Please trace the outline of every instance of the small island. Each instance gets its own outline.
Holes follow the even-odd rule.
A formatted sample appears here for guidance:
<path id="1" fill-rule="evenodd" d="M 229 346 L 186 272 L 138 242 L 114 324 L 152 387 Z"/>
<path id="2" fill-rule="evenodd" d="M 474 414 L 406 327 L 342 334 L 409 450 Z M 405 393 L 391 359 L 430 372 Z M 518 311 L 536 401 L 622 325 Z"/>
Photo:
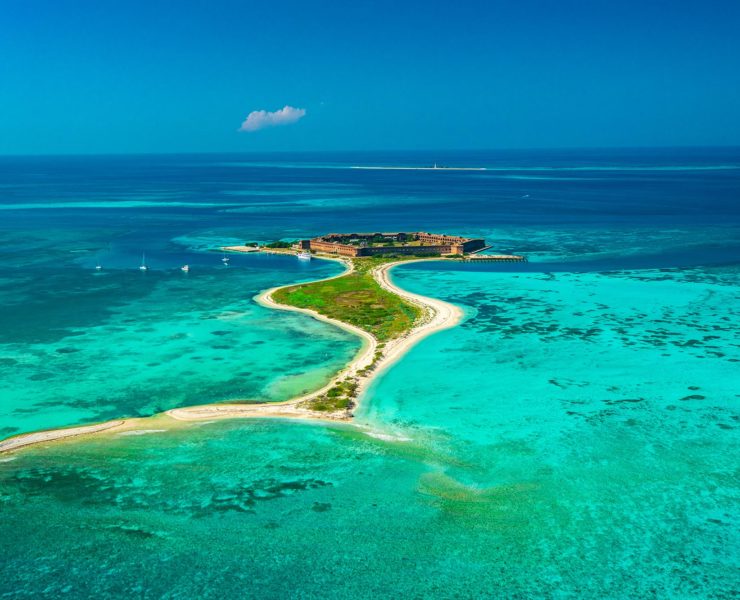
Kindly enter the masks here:
<path id="1" fill-rule="evenodd" d="M 284 402 L 229 402 L 177 408 L 150 417 L 121 419 L 94 424 L 19 435 L 0 442 L 0 453 L 35 444 L 107 431 L 144 428 L 156 418 L 158 424 L 166 427 L 166 420 L 193 421 L 227 418 L 269 417 L 350 421 L 363 392 L 378 374 L 397 360 L 415 344 L 432 333 L 455 326 L 462 318 L 462 310 L 446 302 L 412 293 L 397 287 L 390 278 L 389 271 L 399 264 L 427 260 L 468 260 L 479 259 L 506 261 L 527 259 L 514 255 L 483 255 L 477 254 L 489 248 L 483 239 L 419 232 L 394 232 L 390 233 L 333 233 L 310 239 L 291 242 L 280 241 L 260 246 L 255 242 L 222 248 L 233 252 L 266 252 L 339 261 L 347 268 L 342 274 L 318 281 L 269 289 L 255 298 L 256 302 L 274 309 L 302 312 L 351 332 L 363 340 L 363 345 L 353 360 L 322 388 Z"/>
<path id="2" fill-rule="evenodd" d="M 344 421 L 351 420 L 361 394 L 379 373 L 401 357 L 409 348 L 428 335 L 456 325 L 462 317 L 462 311 L 457 307 L 443 301 L 411 293 L 394 285 L 388 272 L 397 265 L 417 261 L 434 259 L 428 255 L 397 256 L 392 253 L 376 256 L 344 257 L 316 253 L 317 258 L 340 261 L 348 268 L 341 275 L 308 283 L 285 286 L 268 290 L 256 298 L 257 303 L 276 309 L 302 312 L 351 332 L 363 340 L 363 345 L 352 361 L 321 389 L 284 402 L 212 404 L 171 409 L 166 414 L 178 420 L 205 420 L 217 418 L 258 417 L 280 417 Z"/>
<path id="3" fill-rule="evenodd" d="M 458 324 L 463 312 L 457 307 L 443 301 L 407 292 L 391 283 L 389 271 L 399 264 L 425 260 L 470 260 L 488 248 L 484 239 L 423 232 L 414 232 L 333 233 L 309 239 L 264 245 L 262 251 L 282 254 L 294 253 L 343 262 L 348 269 L 341 275 L 318 281 L 267 290 L 256 299 L 259 303 L 276 309 L 299 311 L 340 327 L 361 337 L 365 343 L 351 363 L 321 389 L 286 402 L 255 404 L 220 404 L 172 409 L 167 414 L 181 420 L 261 416 L 350 420 L 363 392 L 378 373 L 389 366 L 425 336 Z M 524 257 L 512 255 L 487 255 L 498 261 L 523 261 Z M 231 251 L 241 251 L 239 247 L 230 247 Z"/>
<path id="4" fill-rule="evenodd" d="M 374 370 L 383 357 L 385 344 L 408 334 L 423 316 L 422 307 L 383 287 L 376 277 L 385 272 L 393 259 L 373 258 L 368 259 L 353 259 L 348 272 L 340 277 L 322 281 L 280 288 L 271 293 L 271 299 L 278 304 L 313 311 L 333 321 L 351 325 L 372 336 L 371 343 L 375 350 L 371 362 L 356 371 L 358 377 L 366 376 Z M 334 411 L 351 409 L 359 387 L 357 378 L 349 375 L 325 392 L 307 401 L 306 406 L 319 411 Z"/>

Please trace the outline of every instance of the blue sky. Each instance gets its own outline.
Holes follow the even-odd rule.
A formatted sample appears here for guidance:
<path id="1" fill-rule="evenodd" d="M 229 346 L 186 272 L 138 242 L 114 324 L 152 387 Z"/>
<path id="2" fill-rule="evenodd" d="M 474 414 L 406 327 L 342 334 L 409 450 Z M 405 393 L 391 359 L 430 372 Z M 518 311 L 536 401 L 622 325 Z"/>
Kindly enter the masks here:
<path id="1" fill-rule="evenodd" d="M 518 148 L 701 145 L 740 145 L 740 2 L 535 0 L 426 2 L 322 2 L 148 1 L 0 0 L 0 153 L 182 152 L 482 148 Z M 277 117 L 258 114 L 244 132 L 237 131 L 252 111 L 273 111 L 293 107 Z"/>

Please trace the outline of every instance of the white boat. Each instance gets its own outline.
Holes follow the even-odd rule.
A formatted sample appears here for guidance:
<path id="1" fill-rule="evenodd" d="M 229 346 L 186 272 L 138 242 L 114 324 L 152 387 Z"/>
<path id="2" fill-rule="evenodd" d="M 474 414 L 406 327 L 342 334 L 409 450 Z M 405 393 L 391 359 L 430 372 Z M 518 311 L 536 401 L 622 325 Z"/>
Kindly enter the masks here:
<path id="1" fill-rule="evenodd" d="M 300 260 L 311 260 L 311 256 L 310 252 L 306 251 L 302 251 L 302 252 L 297 253 L 297 258 Z"/>
<path id="2" fill-rule="evenodd" d="M 95 267 L 96 270 L 102 270 L 102 265 L 98 264 Z"/>
<path id="3" fill-rule="evenodd" d="M 186 264 L 181 267 L 181 271 L 185 272 L 189 272 L 189 265 Z"/>
<path id="4" fill-rule="evenodd" d="M 224 253 L 221 260 L 222 260 L 223 263 L 227 264 L 230 260 L 230 258 Z"/>
<path id="5" fill-rule="evenodd" d="M 143 253 L 142 256 L 142 262 L 139 268 L 139 270 L 143 271 L 147 271 L 148 270 L 148 266 L 146 265 L 145 258 L 145 253 Z"/>

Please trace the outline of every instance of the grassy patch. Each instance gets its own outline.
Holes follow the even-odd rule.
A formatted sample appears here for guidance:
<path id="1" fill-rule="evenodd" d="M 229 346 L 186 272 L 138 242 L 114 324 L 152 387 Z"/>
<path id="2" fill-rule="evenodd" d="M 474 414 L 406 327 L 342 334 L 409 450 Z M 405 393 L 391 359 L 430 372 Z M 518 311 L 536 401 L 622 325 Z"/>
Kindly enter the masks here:
<path id="1" fill-rule="evenodd" d="M 421 312 L 418 307 L 381 288 L 371 275 L 372 269 L 391 260 L 379 258 L 354 259 L 355 271 L 342 277 L 326 281 L 302 284 L 281 289 L 273 293 L 273 297 L 276 302 L 300 308 L 312 309 L 321 314 L 356 326 L 370 333 L 380 341 L 386 341 L 397 337 L 410 330 Z"/>
<path id="2" fill-rule="evenodd" d="M 339 382 L 334 386 L 325 394 L 311 400 L 306 403 L 307 407 L 317 411 L 328 412 L 335 412 L 341 410 L 347 410 L 353 408 L 358 385 L 354 379 L 349 378 Z"/>

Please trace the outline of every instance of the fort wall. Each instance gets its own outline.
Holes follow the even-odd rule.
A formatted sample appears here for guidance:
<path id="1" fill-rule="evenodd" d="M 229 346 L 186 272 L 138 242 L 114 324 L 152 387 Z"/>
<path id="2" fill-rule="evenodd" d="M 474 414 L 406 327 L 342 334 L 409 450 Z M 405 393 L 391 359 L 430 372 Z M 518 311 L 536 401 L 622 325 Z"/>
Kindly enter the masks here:
<path id="1" fill-rule="evenodd" d="M 479 250 L 485 247 L 485 241 L 481 239 L 467 238 L 422 232 L 379 232 L 375 233 L 348 233 L 344 234 L 334 233 L 303 241 L 313 251 L 351 257 L 390 254 L 416 255 L 429 254 L 453 254 L 458 255 Z"/>

